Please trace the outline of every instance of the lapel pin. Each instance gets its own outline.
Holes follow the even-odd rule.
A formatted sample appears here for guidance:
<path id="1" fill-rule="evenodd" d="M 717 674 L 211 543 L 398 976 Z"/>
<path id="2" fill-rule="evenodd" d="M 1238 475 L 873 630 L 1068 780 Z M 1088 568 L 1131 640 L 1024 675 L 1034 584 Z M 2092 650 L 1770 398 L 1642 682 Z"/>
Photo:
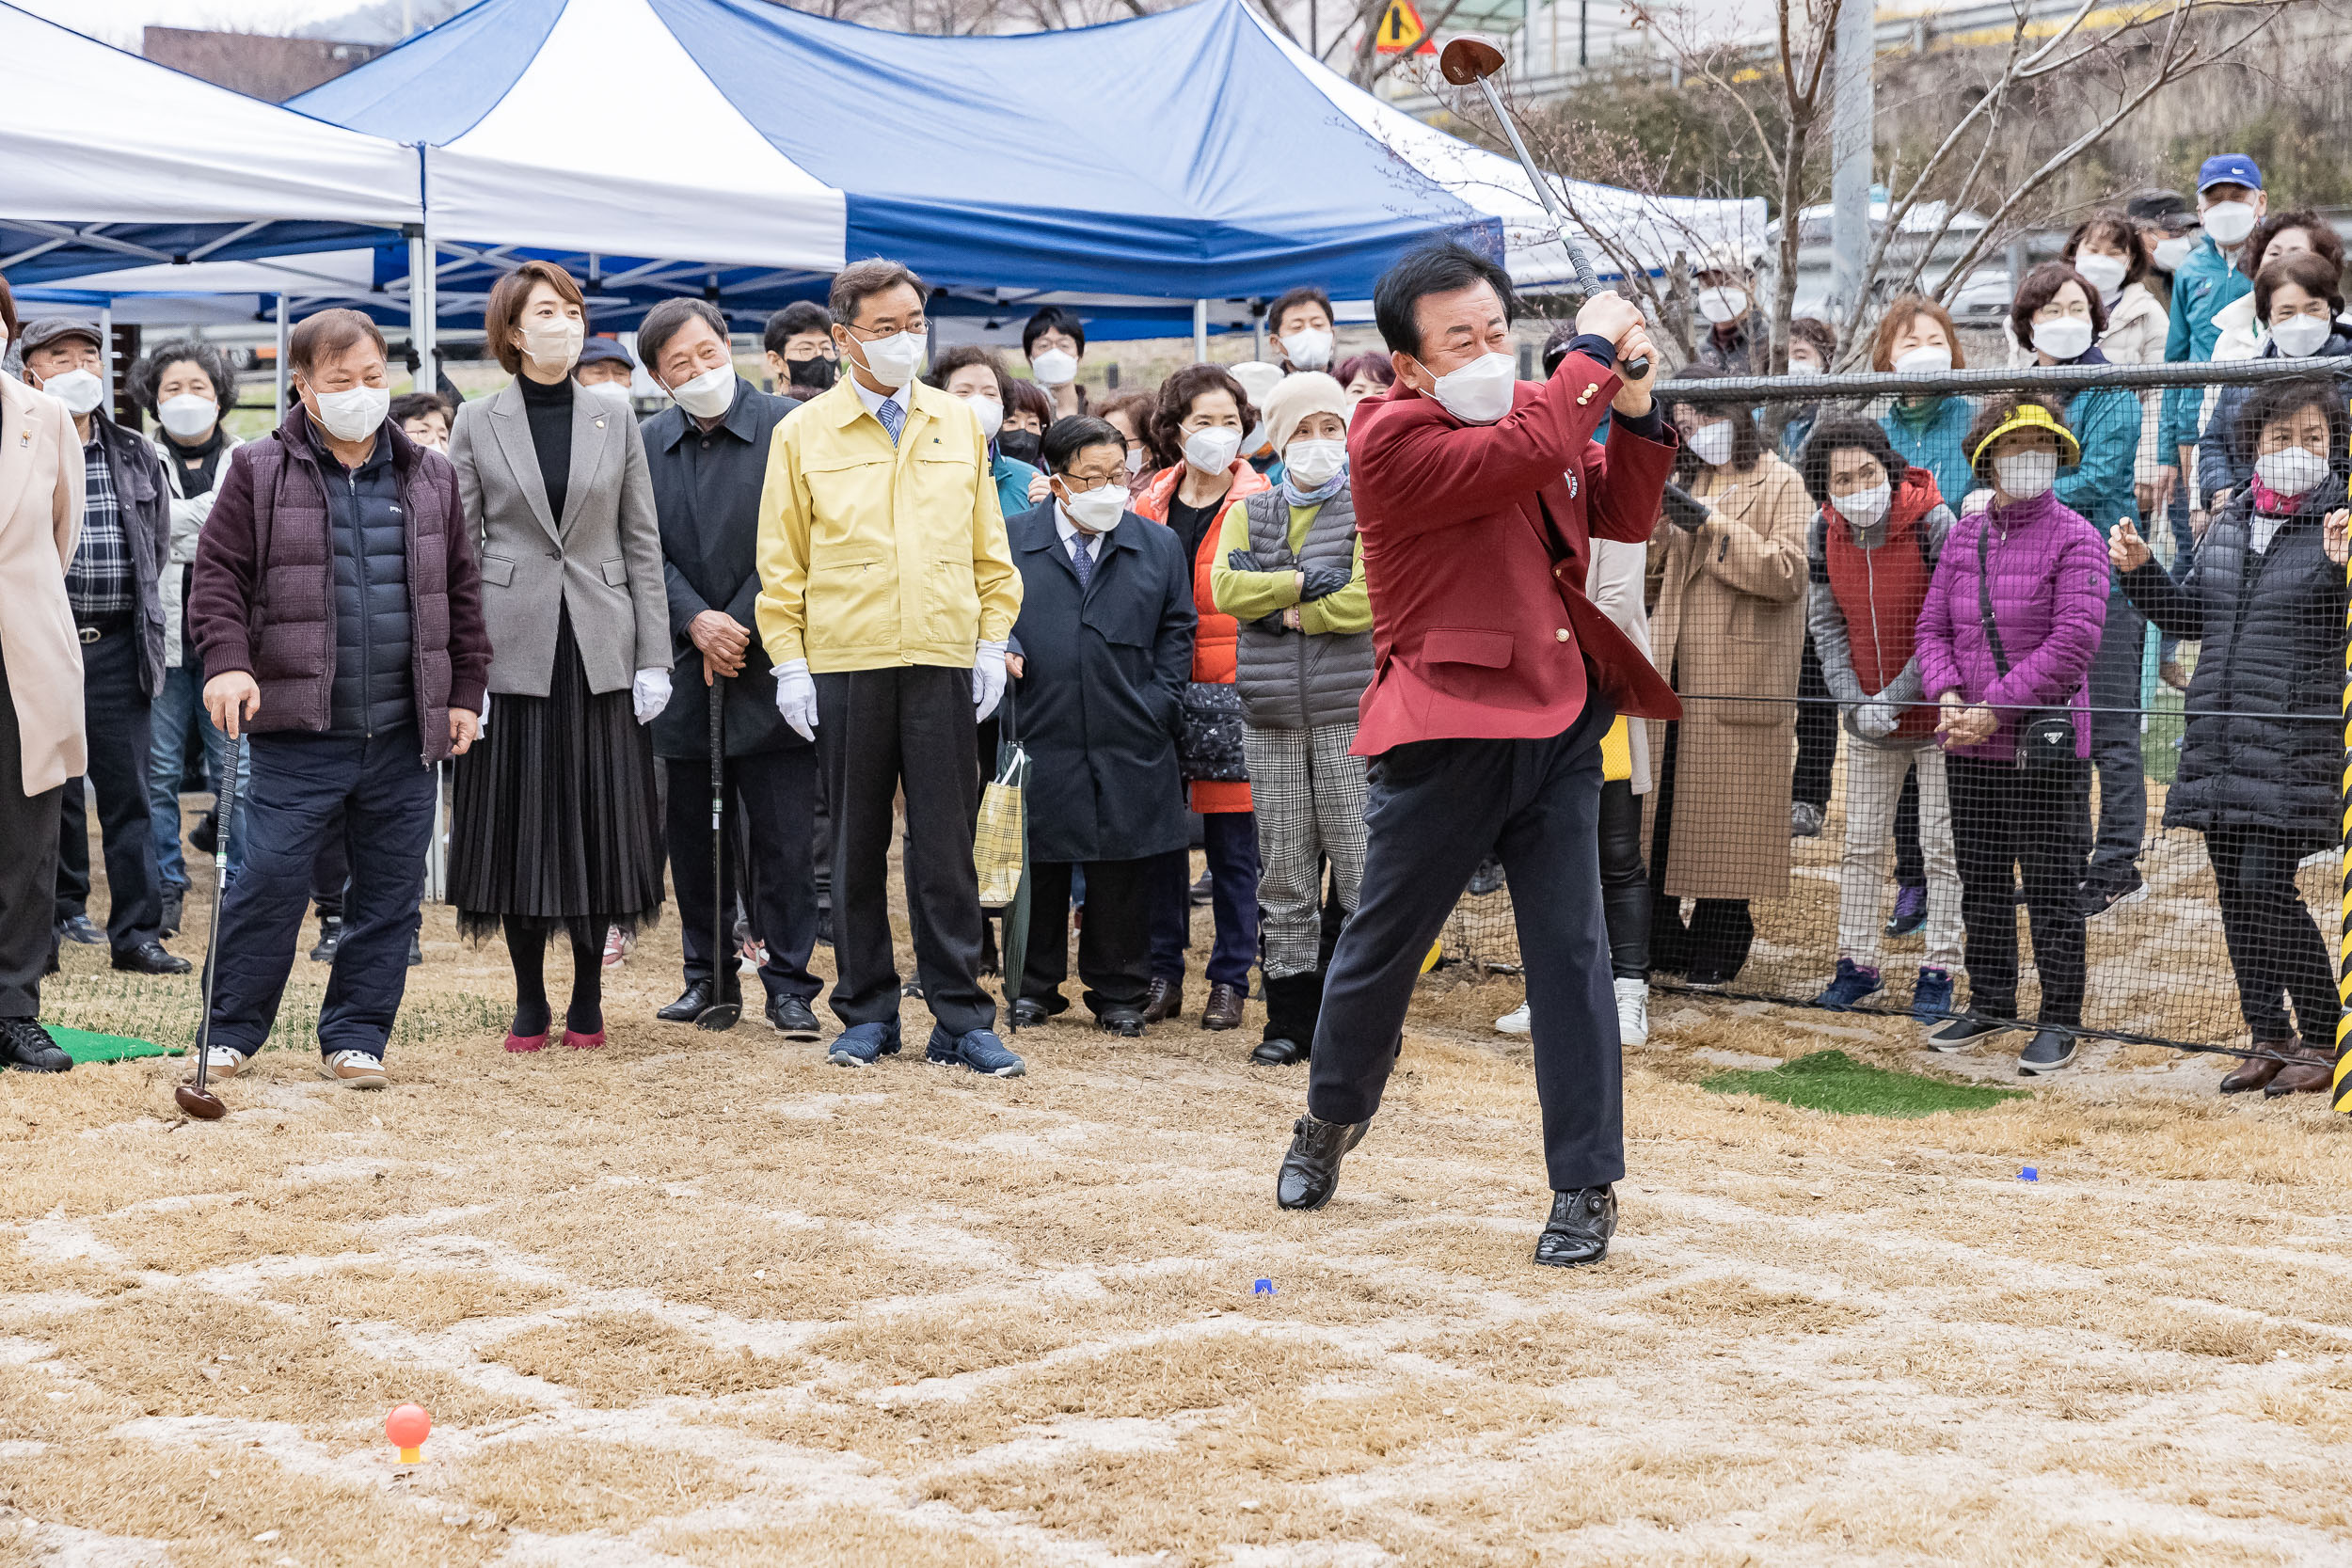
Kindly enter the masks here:
<path id="1" fill-rule="evenodd" d="M 595 420 L 595 427 L 599 430 L 605 429 L 607 425 L 607 420 L 603 417 L 599 417 Z"/>

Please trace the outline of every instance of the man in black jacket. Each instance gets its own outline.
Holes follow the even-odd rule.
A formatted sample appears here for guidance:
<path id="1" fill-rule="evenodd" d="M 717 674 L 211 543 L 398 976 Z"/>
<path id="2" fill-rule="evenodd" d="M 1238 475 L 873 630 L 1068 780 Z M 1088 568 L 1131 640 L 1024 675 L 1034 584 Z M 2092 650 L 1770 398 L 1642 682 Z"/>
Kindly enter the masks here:
<path id="1" fill-rule="evenodd" d="M 738 857 L 742 849 L 749 886 L 740 895 L 767 956 L 760 971 L 769 1022 L 788 1039 L 817 1041 L 821 1031 L 811 1006 L 821 984 L 806 968 L 818 929 L 811 847 L 818 777 L 814 746 L 785 725 L 774 705 L 768 655 L 754 633 L 758 511 L 771 432 L 797 402 L 761 392 L 735 374 L 724 317 L 706 300 L 672 300 L 655 306 L 639 327 L 638 351 L 648 372 L 675 401 L 644 423 L 644 437 L 659 517 L 675 658 L 672 701 L 652 727 L 655 751 L 665 766 L 667 846 L 678 901 L 686 987 L 679 999 L 658 1012 L 664 1021 L 690 1022 L 716 1005 L 741 1001 L 737 959 L 718 939 L 718 910 L 731 928 L 739 894 Z M 716 868 L 709 810 L 710 701 L 722 702 L 726 805 Z"/>
<path id="2" fill-rule="evenodd" d="M 103 407 L 103 348 L 99 326 L 85 321 L 48 317 L 24 324 L 22 346 L 28 383 L 65 402 L 84 444 L 87 495 L 81 537 L 65 578 L 82 647 L 88 749 L 87 793 L 99 810 L 110 902 L 106 934 L 114 968 L 145 974 L 183 974 L 192 966 L 162 946 L 162 879 L 151 830 L 147 791 L 152 700 L 162 692 L 165 660 L 161 577 L 169 548 L 169 495 L 159 457 L 148 440 L 115 424 Z M 86 832 L 76 790 L 68 786 L 58 892 L 60 929 L 79 940 L 95 940 L 68 928 L 87 920 L 81 904 L 88 890 Z"/>
<path id="3" fill-rule="evenodd" d="M 1185 846 L 1188 824 L 1175 746 L 1197 622 L 1191 567 L 1173 531 L 1126 511 L 1124 437 L 1107 422 L 1086 415 L 1055 420 L 1041 443 L 1054 499 L 1008 521 L 1008 536 L 1025 590 L 1013 639 L 1023 665 L 1009 713 L 1033 762 L 1026 803 L 1032 902 L 1026 956 L 1013 1013 L 1016 1025 L 1035 1024 L 1063 1010 L 1073 865 L 1086 868 L 1086 913 L 1078 957 L 1087 1005 L 1102 1029 L 1128 1037 L 1141 1036 L 1149 981 L 1149 873 L 1160 856 Z"/>

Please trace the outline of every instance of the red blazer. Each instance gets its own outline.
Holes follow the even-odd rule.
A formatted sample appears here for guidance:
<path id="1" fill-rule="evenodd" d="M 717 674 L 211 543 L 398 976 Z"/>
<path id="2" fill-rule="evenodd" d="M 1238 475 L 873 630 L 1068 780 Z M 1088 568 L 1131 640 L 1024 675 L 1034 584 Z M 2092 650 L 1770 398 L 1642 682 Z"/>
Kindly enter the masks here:
<path id="1" fill-rule="evenodd" d="M 1518 383 L 1513 412 L 1493 425 L 1467 425 L 1402 382 L 1358 405 L 1348 438 L 1353 493 L 1374 617 L 1375 673 L 1362 698 L 1355 754 L 1373 756 L 1403 743 L 1434 738 L 1541 738 L 1561 735 L 1584 710 L 1587 658 L 1617 712 L 1662 720 L 1679 717 L 1678 699 L 1645 656 L 1584 594 L 1590 538 L 1648 541 L 1675 458 L 1675 443 L 1630 435 L 1616 421 L 1605 450 L 1591 437 L 1622 383 L 1585 355 L 1569 354 L 1548 384 Z"/>

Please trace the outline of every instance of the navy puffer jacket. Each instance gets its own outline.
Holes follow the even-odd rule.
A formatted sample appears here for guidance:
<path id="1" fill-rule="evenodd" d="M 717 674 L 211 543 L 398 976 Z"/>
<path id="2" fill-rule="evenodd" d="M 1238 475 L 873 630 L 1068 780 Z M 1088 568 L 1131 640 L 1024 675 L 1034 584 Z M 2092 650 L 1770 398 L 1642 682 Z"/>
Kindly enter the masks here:
<path id="1" fill-rule="evenodd" d="M 2167 635 L 2202 641 L 2186 701 L 2187 721 L 2177 779 L 2165 806 L 2164 826 L 2197 830 L 2264 826 L 2282 831 L 2302 853 L 2316 852 L 2338 843 L 2342 752 L 2338 724 L 2347 594 L 2344 569 L 2327 559 L 2322 543 L 2325 515 L 2345 503 L 2346 483 L 2341 471 L 2299 498 L 2264 552 L 2253 550 L 2254 499 L 2250 493 L 2238 494 L 2211 525 L 2187 578 L 2177 582 L 2153 560 L 2122 577 L 2128 599 Z"/>
<path id="2" fill-rule="evenodd" d="M 367 461 L 355 472 L 329 462 L 324 471 L 332 545 L 336 653 L 330 700 L 330 732 L 347 735 L 374 735 L 399 729 L 414 720 L 416 712 L 411 669 L 412 622 L 406 570 L 406 540 L 390 443 L 379 438 Z"/>

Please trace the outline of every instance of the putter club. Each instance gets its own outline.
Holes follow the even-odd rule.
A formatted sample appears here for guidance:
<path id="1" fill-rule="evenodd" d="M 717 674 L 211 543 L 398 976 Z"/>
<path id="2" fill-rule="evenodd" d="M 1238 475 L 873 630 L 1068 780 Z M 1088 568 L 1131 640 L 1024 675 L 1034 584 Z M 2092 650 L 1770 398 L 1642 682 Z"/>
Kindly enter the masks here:
<path id="1" fill-rule="evenodd" d="M 741 1002 L 723 1000 L 729 965 L 740 963 L 731 948 L 723 893 L 724 845 L 723 832 L 723 703 L 727 677 L 713 675 L 708 689 L 711 811 L 713 844 L 714 928 L 712 989 L 714 1002 L 698 1015 L 694 1024 L 700 1030 L 719 1032 L 732 1029 L 740 1019 Z"/>
<path id="2" fill-rule="evenodd" d="M 242 736 L 231 738 L 226 752 L 218 796 L 215 861 L 215 882 L 211 900 L 211 920 L 201 993 L 202 1012 L 195 1044 L 196 1072 L 193 1082 L 183 1082 L 174 1089 L 175 1103 L 187 1115 L 198 1119 L 217 1120 L 226 1117 L 226 1104 L 208 1088 L 208 1058 L 220 935 L 222 903 L 228 873 L 228 850 L 234 821 L 237 773 L 242 751 Z"/>
<path id="3" fill-rule="evenodd" d="M 1506 66 L 1505 54 L 1494 40 L 1481 34 L 1464 33 L 1445 43 L 1439 56 L 1440 73 L 1454 86 L 1479 85 L 1537 195 L 1576 273 L 1581 290 L 1588 299 L 1603 292 L 1581 245 L 1568 233 L 1568 221 L 1549 188 L 1548 180 L 1529 153 L 1493 80 Z M 1642 356 L 1625 362 L 1628 376 L 1637 379 L 1648 372 L 1649 356 Z"/>

